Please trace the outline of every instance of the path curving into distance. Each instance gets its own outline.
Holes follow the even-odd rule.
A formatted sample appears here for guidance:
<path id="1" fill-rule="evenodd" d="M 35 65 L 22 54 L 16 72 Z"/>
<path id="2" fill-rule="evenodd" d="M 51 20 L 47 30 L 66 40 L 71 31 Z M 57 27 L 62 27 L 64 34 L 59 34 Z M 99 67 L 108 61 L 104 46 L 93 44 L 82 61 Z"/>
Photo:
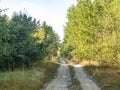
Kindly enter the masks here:
<path id="1" fill-rule="evenodd" d="M 58 69 L 58 73 L 56 77 L 53 81 L 49 83 L 45 90 L 69 90 L 68 87 L 71 86 L 71 80 L 70 73 L 68 65 L 69 64 L 74 66 L 75 74 L 76 78 L 80 81 L 82 89 L 83 90 L 101 90 L 93 80 L 88 77 L 90 75 L 86 75 L 88 74 L 84 71 L 83 66 L 79 65 L 76 65 L 71 62 L 70 61 L 66 59 L 60 58 L 60 61 L 61 65 Z M 65 63 L 67 62 L 68 64 Z"/>

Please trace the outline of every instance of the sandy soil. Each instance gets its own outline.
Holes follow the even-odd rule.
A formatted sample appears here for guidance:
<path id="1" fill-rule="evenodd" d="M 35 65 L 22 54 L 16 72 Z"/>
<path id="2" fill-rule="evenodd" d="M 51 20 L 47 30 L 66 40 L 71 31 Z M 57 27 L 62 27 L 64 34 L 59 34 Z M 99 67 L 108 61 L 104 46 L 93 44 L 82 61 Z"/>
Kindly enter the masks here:
<path id="1" fill-rule="evenodd" d="M 48 85 L 45 90 L 68 90 L 68 87 L 71 86 L 71 82 L 70 73 L 68 65 L 69 64 L 74 66 L 75 73 L 76 77 L 80 82 L 81 84 L 82 90 L 101 90 L 94 81 L 89 78 L 89 75 L 86 74 L 82 66 L 73 64 L 73 63 L 66 59 L 61 58 L 60 60 L 61 64 L 61 65 L 58 70 L 58 73 L 55 79 L 50 83 Z M 67 65 L 66 62 L 68 63 Z"/>
<path id="2" fill-rule="evenodd" d="M 46 89 L 44 90 L 68 90 L 68 88 L 70 85 L 71 80 L 70 75 L 69 68 L 67 64 L 65 62 L 63 58 L 60 59 L 61 65 L 58 70 L 58 74 L 56 78 L 55 77 L 55 81 L 54 79 L 51 83 L 49 83 Z"/>
<path id="3" fill-rule="evenodd" d="M 75 73 L 78 80 L 80 81 L 82 89 L 85 90 L 101 90 L 94 81 L 89 78 L 89 77 L 85 72 L 82 66 L 78 65 L 74 65 L 75 71 L 77 73 Z"/>

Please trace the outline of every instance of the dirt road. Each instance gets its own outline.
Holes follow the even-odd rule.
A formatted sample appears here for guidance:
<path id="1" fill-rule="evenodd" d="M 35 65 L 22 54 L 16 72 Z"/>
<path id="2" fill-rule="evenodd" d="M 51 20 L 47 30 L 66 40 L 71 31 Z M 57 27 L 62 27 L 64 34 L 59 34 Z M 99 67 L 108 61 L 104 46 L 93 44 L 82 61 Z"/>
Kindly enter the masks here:
<path id="1" fill-rule="evenodd" d="M 88 77 L 88 76 L 83 69 L 83 67 L 79 65 L 76 65 L 69 61 L 65 59 L 62 58 L 60 59 L 61 65 L 58 70 L 58 74 L 56 78 L 57 79 L 52 80 L 54 81 L 49 84 L 48 85 L 46 89 L 44 90 L 68 90 L 68 87 L 71 86 L 71 80 L 69 68 L 67 64 L 66 63 L 66 62 L 74 66 L 76 78 L 80 81 L 82 89 L 83 90 L 101 90 L 96 84 L 94 81 L 89 78 Z"/>
<path id="2" fill-rule="evenodd" d="M 58 70 L 58 74 L 55 80 L 48 85 L 46 89 L 47 90 L 68 90 L 68 85 L 69 87 L 71 79 L 70 76 L 69 67 L 68 66 L 65 62 L 63 58 L 60 59 L 61 65 Z"/>
<path id="3" fill-rule="evenodd" d="M 74 65 L 77 79 L 79 80 L 81 84 L 82 90 L 101 90 L 96 84 L 94 81 L 89 78 L 88 77 L 88 76 L 83 69 L 83 67 L 79 65 Z"/>

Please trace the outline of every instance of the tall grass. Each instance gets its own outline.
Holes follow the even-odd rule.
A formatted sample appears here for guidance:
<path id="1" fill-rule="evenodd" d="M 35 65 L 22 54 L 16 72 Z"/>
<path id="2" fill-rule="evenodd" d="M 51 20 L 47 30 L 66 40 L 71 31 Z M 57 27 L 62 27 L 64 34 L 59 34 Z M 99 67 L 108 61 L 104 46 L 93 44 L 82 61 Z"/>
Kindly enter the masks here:
<path id="1" fill-rule="evenodd" d="M 30 69 L 26 70 L 12 71 L 4 72 L 0 72 L 0 90 L 40 90 L 40 88 L 42 88 L 46 82 L 47 82 L 54 77 L 55 72 L 56 73 L 58 65 L 59 67 L 58 63 L 54 62 L 44 62 L 42 63 L 36 63 L 38 64 L 34 67 Z"/>
<path id="2" fill-rule="evenodd" d="M 0 75 L 0 90 L 38 90 L 39 87 L 42 83 L 43 78 L 44 80 L 44 73 L 39 71 L 33 70 L 28 70 L 24 71 L 20 71 L 8 72 L 1 72 Z"/>
<path id="3" fill-rule="evenodd" d="M 107 66 L 99 65 L 98 62 L 94 61 L 90 61 L 92 62 L 90 64 L 89 61 L 84 61 L 80 63 L 84 66 L 85 66 L 86 71 L 94 77 L 94 78 L 97 82 L 100 87 L 101 85 L 102 90 L 120 90 L 120 68 L 118 67 L 114 68 L 116 67 Z"/>

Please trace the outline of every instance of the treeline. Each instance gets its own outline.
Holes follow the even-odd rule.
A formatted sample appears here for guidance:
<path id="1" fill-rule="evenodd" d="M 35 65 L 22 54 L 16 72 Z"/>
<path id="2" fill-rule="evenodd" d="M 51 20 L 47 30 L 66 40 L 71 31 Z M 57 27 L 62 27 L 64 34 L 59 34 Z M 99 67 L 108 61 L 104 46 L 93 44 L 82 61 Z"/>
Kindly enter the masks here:
<path id="1" fill-rule="evenodd" d="M 69 8 L 67 14 L 68 22 L 66 23 L 65 32 L 64 42 L 62 44 L 62 55 L 72 59 L 79 60 L 94 60 L 98 61 L 100 65 L 106 65 L 115 66 L 119 66 L 120 64 L 120 4 L 119 6 L 120 0 L 94 0 L 93 2 L 90 0 L 77 0 L 77 5 L 74 6 L 74 5 Z"/>
<path id="2" fill-rule="evenodd" d="M 34 18 L 30 16 L 23 12 L 16 13 L 16 11 L 13 15 L 11 19 L 9 19 L 7 15 L 5 15 L 1 14 L 2 12 L 1 10 L 0 14 L 0 70 L 13 70 L 17 68 L 27 67 L 31 67 L 35 62 L 38 62 L 44 60 L 45 57 L 50 57 L 55 56 L 57 55 L 58 43 L 59 39 L 57 34 L 54 32 L 52 27 L 46 24 L 46 22 L 43 22 L 41 26 L 39 21 L 38 21 Z"/>

